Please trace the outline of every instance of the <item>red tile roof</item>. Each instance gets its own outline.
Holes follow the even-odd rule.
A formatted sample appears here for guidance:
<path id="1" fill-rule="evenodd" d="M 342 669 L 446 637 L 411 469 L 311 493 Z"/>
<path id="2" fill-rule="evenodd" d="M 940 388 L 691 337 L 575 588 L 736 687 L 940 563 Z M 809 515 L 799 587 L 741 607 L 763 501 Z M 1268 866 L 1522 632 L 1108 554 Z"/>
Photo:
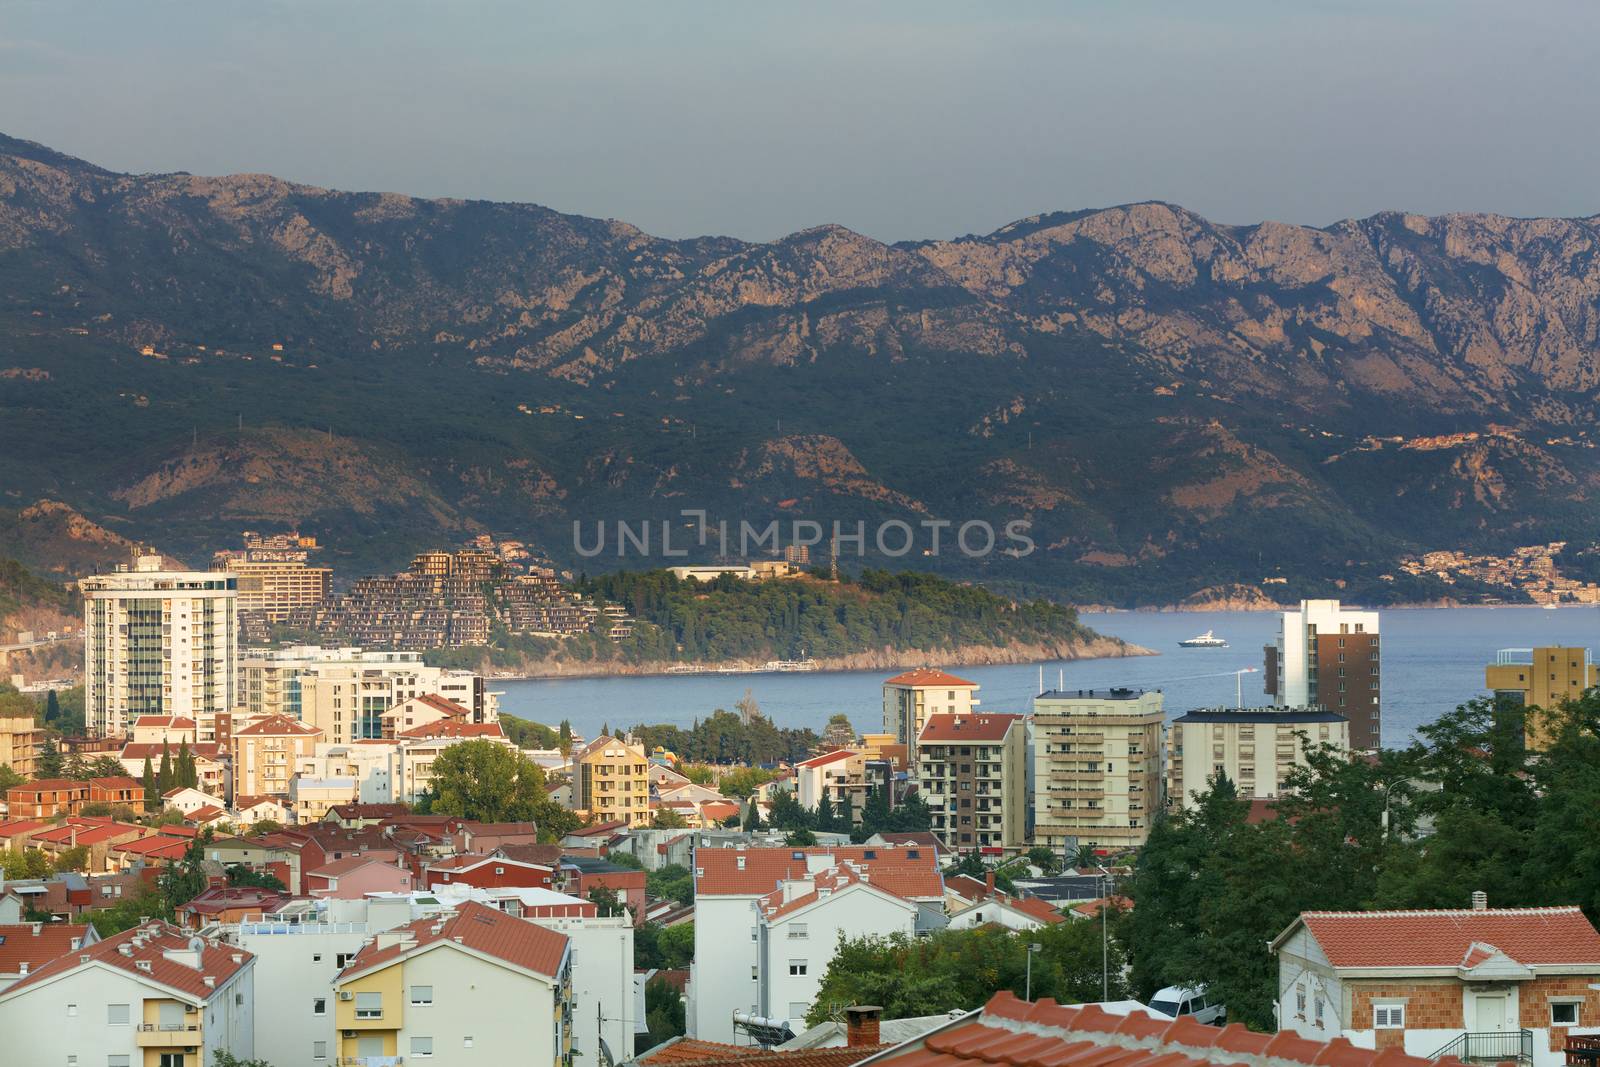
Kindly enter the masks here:
<path id="1" fill-rule="evenodd" d="M 283 805 L 283 800 L 269 795 L 237 795 L 234 800 L 235 809 L 241 812 L 262 804 L 272 804 Z"/>
<path id="2" fill-rule="evenodd" d="M 918 738 L 919 745 L 955 742 L 961 743 L 974 742 L 997 743 L 1003 741 L 1011 728 L 1023 720 L 1021 714 L 1003 714 L 975 713 L 970 715 L 937 714 L 929 716 Z"/>
<path id="3" fill-rule="evenodd" d="M 907 687 L 942 687 L 951 688 L 967 687 L 976 688 L 977 683 L 960 678 L 937 668 L 923 667 L 908 671 L 887 680 L 884 684 Z"/>
<path id="4" fill-rule="evenodd" d="M 7 793 L 20 793 L 24 794 L 50 791 L 77 790 L 87 792 L 88 783 L 84 780 L 68 779 L 37 779 L 19 785 L 10 787 Z"/>
<path id="5" fill-rule="evenodd" d="M 267 717 L 248 727 L 235 731 L 233 736 L 299 735 L 303 736 L 323 733 L 318 728 L 280 714 L 275 714 Z"/>
<path id="6" fill-rule="evenodd" d="M 37 843 L 70 844 L 75 840 L 77 845 L 90 845 L 128 834 L 143 836 L 148 828 L 137 824 L 111 823 L 100 822 L 90 823 L 74 819 L 59 825 L 50 830 L 34 835 L 32 841 Z"/>
<path id="7" fill-rule="evenodd" d="M 57 923 L 0 924 L 0 974 L 17 975 L 25 963 L 30 972 L 66 953 L 80 947 L 90 928 L 86 925 Z"/>
<path id="8" fill-rule="evenodd" d="M 391 932 L 409 934 L 411 938 L 378 948 L 376 943 L 362 947 L 338 977 L 346 980 L 442 942 L 456 944 L 493 957 L 520 969 L 551 977 L 558 973 L 567 950 L 568 940 L 566 936 L 473 901 L 467 901 L 454 910 L 414 921 Z"/>
<path id="9" fill-rule="evenodd" d="M 880 883 L 883 872 L 873 872 L 879 876 L 868 882 L 854 866 L 842 865 L 814 875 L 814 889 L 785 901 L 782 887 L 758 900 L 758 906 L 767 920 L 772 921 L 793 913 L 821 901 L 823 893 L 838 893 L 858 884 L 865 884 L 874 889 L 902 899 L 900 894 Z M 916 882 L 890 878 L 890 884 L 916 886 Z"/>
<path id="10" fill-rule="evenodd" d="M 694 853 L 696 894 L 765 896 L 783 881 L 807 876 L 808 856 L 825 856 L 828 868 L 849 861 L 865 870 L 871 883 L 908 899 L 940 898 L 943 893 L 942 876 L 933 851 L 920 851 L 917 860 L 909 858 L 907 850 L 872 846 L 844 846 L 791 849 L 787 847 L 702 849 Z"/>
<path id="11" fill-rule="evenodd" d="M 415 739 L 441 737 L 505 737 L 503 729 L 498 723 L 472 723 L 446 718 L 419 725 L 396 733 L 396 739 Z"/>
<path id="12" fill-rule="evenodd" d="M 436 694 L 421 694 L 414 698 L 417 702 L 433 708 L 451 717 L 462 718 L 470 714 L 469 709 L 455 702 Z"/>
<path id="13" fill-rule="evenodd" d="M 855 750 L 844 748 L 815 756 L 796 764 L 796 768 L 805 767 L 818 767 L 845 760 L 857 754 Z"/>
<path id="14" fill-rule="evenodd" d="M 227 818 L 227 812 L 219 806 L 207 804 L 196 809 L 185 816 L 185 820 L 198 824 L 207 823 Z"/>
<path id="15" fill-rule="evenodd" d="M 132 790 L 143 791 L 143 783 L 134 777 L 124 776 L 95 777 L 88 780 L 91 786 L 103 789 Z"/>
<path id="16" fill-rule="evenodd" d="M 137 717 L 134 724 L 136 728 L 146 728 L 165 727 L 175 729 L 194 729 L 196 725 L 196 720 L 180 716 L 145 715 Z"/>
<path id="17" fill-rule="evenodd" d="M 0 1001 L 8 1000 L 43 982 L 86 965 L 109 966 L 165 987 L 191 999 L 203 1002 L 214 996 L 240 971 L 253 963 L 254 957 L 247 951 L 190 933 L 166 922 L 152 921 L 124 931 L 77 952 L 70 952 L 46 964 L 0 993 Z M 200 950 L 199 967 L 165 956 L 167 952 L 186 953 L 192 943 Z M 208 976 L 214 979 L 214 987 L 208 987 L 204 979 Z M 131 952 L 124 956 L 120 950 L 126 944 Z M 142 962 L 148 965 L 148 971 L 138 965 Z"/>
<path id="18" fill-rule="evenodd" d="M 382 820 L 399 816 L 406 816 L 412 814 L 408 805 L 397 803 L 346 803 L 333 805 L 328 809 L 328 814 L 339 819 L 371 819 Z"/>
<path id="19" fill-rule="evenodd" d="M 315 876 L 331 879 L 336 879 L 353 871 L 371 864 L 375 864 L 403 874 L 407 873 L 405 869 L 394 863 L 386 862 L 379 858 L 367 856 L 353 856 L 333 861 L 307 873 L 307 877 Z"/>
<path id="20" fill-rule="evenodd" d="M 292 898 L 287 894 L 272 889 L 247 886 L 214 886 L 205 890 L 182 906 L 179 910 L 205 915 L 242 908 L 265 912 L 272 912 Z"/>
<path id="21" fill-rule="evenodd" d="M 11 820 L 0 823 L 0 837 L 9 838 L 28 835 L 51 828 L 54 824 L 48 822 L 33 820 Z"/>
<path id="22" fill-rule="evenodd" d="M 732 816 L 740 814 L 742 807 L 737 802 L 719 800 L 717 801 L 708 801 L 702 804 L 700 810 L 703 817 L 720 822 Z"/>
<path id="23" fill-rule="evenodd" d="M 1077 914 L 1084 917 L 1098 917 L 1102 909 L 1108 906 L 1113 914 L 1119 911 L 1131 911 L 1135 903 L 1129 898 L 1118 895 L 1114 895 L 1108 898 L 1098 898 L 1073 904 L 1072 911 Z"/>
<path id="24" fill-rule="evenodd" d="M 1531 966 L 1590 965 L 1600 973 L 1600 935 L 1577 906 L 1567 907 L 1505 909 L 1303 913 L 1284 935 L 1303 922 L 1335 968 L 1381 967 L 1450 968 L 1460 966 L 1474 945 L 1492 946 L 1518 963 Z"/>
<path id="25" fill-rule="evenodd" d="M 643 1067 L 717 1067 L 724 1064 L 735 1064 L 739 1067 L 848 1067 L 890 1047 L 886 1044 L 880 1044 L 783 1051 L 763 1049 L 756 1046 L 734 1046 L 682 1036 L 651 1051 L 636 1061 Z"/>
<path id="26" fill-rule="evenodd" d="M 1202 1024 L 1189 1017 L 1167 1022 L 1141 1013 L 1117 1016 L 1095 1005 L 1065 1006 L 1048 999 L 1027 1003 L 1008 991 L 996 993 L 979 1013 L 894 1049 L 874 1061 L 874 1067 L 979 1067 L 1223 1067 L 1285 1061 L 1321 1067 L 1462 1067 L 1454 1057 L 1433 1060 L 1407 1055 L 1398 1049 L 1360 1049 L 1342 1037 L 1329 1042 L 1312 1041 L 1284 1031 L 1274 1035 L 1250 1032 L 1238 1023 L 1219 1028 Z"/>

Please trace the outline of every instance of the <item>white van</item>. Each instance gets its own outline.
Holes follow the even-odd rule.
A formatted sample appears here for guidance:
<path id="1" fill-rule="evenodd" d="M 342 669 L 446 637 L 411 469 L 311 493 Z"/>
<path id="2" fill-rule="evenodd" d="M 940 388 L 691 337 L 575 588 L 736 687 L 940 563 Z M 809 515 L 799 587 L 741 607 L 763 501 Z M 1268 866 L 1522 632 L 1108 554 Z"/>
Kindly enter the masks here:
<path id="1" fill-rule="evenodd" d="M 1173 1017 L 1192 1016 L 1196 1021 L 1211 1025 L 1223 1025 L 1226 1021 L 1225 1005 L 1208 1001 L 1204 988 L 1166 987 L 1158 992 L 1148 1004 L 1151 1009 Z"/>

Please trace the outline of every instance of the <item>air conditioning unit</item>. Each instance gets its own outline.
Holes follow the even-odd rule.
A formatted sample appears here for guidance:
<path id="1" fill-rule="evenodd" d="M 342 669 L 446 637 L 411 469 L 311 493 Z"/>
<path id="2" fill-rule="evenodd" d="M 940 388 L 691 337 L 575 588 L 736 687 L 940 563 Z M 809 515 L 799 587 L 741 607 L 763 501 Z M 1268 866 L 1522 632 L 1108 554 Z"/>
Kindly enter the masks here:
<path id="1" fill-rule="evenodd" d="M 341 1001 L 350 1001 L 354 999 L 354 993 L 347 991 L 342 991 L 338 993 L 338 999 Z"/>
<path id="2" fill-rule="evenodd" d="M 344 1038 L 352 1038 L 357 1036 L 357 1032 L 353 1030 L 344 1030 L 342 1033 Z"/>
<path id="3" fill-rule="evenodd" d="M 194 1014 L 198 1013 L 199 1009 L 196 1005 L 188 1004 L 185 1007 L 185 1014 Z"/>

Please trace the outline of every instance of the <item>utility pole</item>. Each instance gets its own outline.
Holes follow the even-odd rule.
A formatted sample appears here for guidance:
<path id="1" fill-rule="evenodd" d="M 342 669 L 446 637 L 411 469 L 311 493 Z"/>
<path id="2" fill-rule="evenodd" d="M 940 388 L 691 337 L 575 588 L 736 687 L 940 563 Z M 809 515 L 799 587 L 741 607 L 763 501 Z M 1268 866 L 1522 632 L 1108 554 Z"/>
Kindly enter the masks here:
<path id="1" fill-rule="evenodd" d="M 1042 950 L 1042 945 L 1038 943 L 1030 943 L 1027 948 L 1026 956 L 1025 1001 L 1031 1001 L 1031 969 L 1033 956 Z"/>

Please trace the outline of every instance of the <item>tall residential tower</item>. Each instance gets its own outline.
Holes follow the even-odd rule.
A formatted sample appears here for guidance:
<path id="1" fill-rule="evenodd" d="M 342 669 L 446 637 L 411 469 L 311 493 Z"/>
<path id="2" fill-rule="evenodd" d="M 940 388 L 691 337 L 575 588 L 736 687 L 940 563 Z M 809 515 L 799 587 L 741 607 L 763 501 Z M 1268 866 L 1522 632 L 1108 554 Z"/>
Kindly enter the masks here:
<path id="1" fill-rule="evenodd" d="M 1276 705 L 1298 708 L 1322 707 L 1348 719 L 1350 746 L 1354 750 L 1373 751 L 1381 744 L 1379 612 L 1344 609 L 1338 600 L 1304 600 L 1298 610 L 1282 612 L 1276 644 L 1265 647 L 1265 691 Z"/>
<path id="2" fill-rule="evenodd" d="M 195 718 L 231 710 L 237 701 L 236 577 L 221 572 L 163 571 L 160 556 L 141 556 L 129 567 L 79 580 L 85 603 L 85 713 L 88 732 L 101 737 L 124 736 L 135 719 L 143 715 L 173 715 Z"/>

